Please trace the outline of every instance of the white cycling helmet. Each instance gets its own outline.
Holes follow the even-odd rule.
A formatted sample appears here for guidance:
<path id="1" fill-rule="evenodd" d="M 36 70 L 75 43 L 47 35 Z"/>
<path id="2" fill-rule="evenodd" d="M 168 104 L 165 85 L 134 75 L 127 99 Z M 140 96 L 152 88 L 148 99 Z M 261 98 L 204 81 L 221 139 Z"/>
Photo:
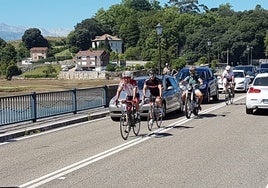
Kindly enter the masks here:
<path id="1" fill-rule="evenodd" d="M 130 71 L 124 71 L 122 74 L 122 78 L 131 78 L 132 76 L 132 72 Z"/>
<path id="2" fill-rule="evenodd" d="M 228 65 L 228 67 L 227 65 L 225 69 L 228 71 L 232 68 Z"/>

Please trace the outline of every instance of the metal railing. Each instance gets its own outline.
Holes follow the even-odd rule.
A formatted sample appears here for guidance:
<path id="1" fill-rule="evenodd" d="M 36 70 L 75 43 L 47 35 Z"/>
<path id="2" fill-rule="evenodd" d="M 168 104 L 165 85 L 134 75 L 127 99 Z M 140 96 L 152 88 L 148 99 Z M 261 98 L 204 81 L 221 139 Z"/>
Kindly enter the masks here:
<path id="1" fill-rule="evenodd" d="M 36 122 L 37 119 L 69 113 L 73 113 L 75 114 L 79 111 L 106 106 L 108 105 L 108 100 L 107 96 L 108 91 L 106 86 L 102 86 L 104 87 L 100 87 L 81 89 L 76 89 L 56 92 L 36 93 L 14 96 L 0 97 L 0 126 L 10 124 L 22 122 L 27 121 L 31 121 Z"/>

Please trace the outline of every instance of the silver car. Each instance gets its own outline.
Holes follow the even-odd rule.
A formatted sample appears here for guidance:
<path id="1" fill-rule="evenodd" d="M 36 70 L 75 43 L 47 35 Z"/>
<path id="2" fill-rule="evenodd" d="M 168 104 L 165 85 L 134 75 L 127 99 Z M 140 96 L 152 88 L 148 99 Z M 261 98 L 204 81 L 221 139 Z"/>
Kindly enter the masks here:
<path id="1" fill-rule="evenodd" d="M 162 101 L 163 103 L 162 108 L 163 106 L 163 118 L 168 113 L 175 111 L 181 112 L 183 109 L 183 105 L 181 97 L 182 93 L 178 85 L 177 79 L 171 76 L 167 75 L 162 75 L 160 76 L 156 76 L 162 81 L 163 89 L 163 97 Z M 140 95 L 140 113 L 141 117 L 147 117 L 149 109 L 149 104 L 147 103 L 142 104 L 142 98 L 143 94 L 142 92 L 144 84 L 144 81 L 148 78 L 150 77 L 147 76 L 140 76 L 142 77 L 138 77 L 134 78 L 137 82 Z M 110 101 L 109 106 L 109 110 L 111 119 L 115 121 L 119 120 L 121 116 L 121 110 L 122 108 L 116 106 L 115 103 L 115 95 Z M 126 94 L 123 90 L 120 95 L 119 100 L 125 99 L 126 98 Z M 150 96 L 149 90 L 147 90 L 147 92 L 146 96 Z"/>

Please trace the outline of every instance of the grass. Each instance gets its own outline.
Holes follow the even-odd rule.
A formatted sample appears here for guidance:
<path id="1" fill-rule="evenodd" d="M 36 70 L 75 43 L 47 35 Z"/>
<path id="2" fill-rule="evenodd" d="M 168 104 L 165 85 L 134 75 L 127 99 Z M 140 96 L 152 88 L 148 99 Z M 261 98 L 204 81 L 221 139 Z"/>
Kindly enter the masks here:
<path id="1" fill-rule="evenodd" d="M 61 91 L 70 90 L 76 88 L 87 88 L 91 87 L 102 86 L 112 84 L 118 84 L 119 80 L 70 80 L 48 79 L 23 79 L 19 80 L 15 79 L 8 81 L 5 79 L 0 79 L 0 96 L 11 96 L 23 94 L 29 94 L 33 92 L 40 93 L 44 92 Z"/>

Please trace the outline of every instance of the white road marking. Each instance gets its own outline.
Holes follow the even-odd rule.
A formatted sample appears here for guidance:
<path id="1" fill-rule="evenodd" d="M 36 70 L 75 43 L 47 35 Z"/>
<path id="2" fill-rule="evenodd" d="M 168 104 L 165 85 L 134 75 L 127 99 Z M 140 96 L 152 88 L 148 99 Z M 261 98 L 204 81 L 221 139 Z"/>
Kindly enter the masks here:
<path id="1" fill-rule="evenodd" d="M 110 149 L 98 154 L 77 162 L 58 170 L 38 178 L 31 181 L 25 183 L 19 186 L 20 187 L 34 188 L 40 186 L 49 182 L 55 179 L 58 179 L 65 176 L 65 175 L 98 161 L 105 158 L 117 153 L 121 151 L 136 145 L 154 137 L 158 134 L 155 133 L 162 133 L 168 131 L 172 129 L 176 126 L 181 125 L 187 122 L 193 120 L 191 119 L 184 118 L 180 120 L 176 122 L 175 122 L 164 128 L 160 128 L 151 133 L 148 134 L 142 137 L 138 137 L 125 143 Z M 206 110 L 200 112 L 200 114 L 205 114 L 225 106 L 225 103 L 221 103 L 219 104 Z M 245 97 L 246 96 L 242 96 L 241 97 L 235 98 L 234 102 L 241 99 Z M 266 188 L 268 188 L 267 185 Z"/>

